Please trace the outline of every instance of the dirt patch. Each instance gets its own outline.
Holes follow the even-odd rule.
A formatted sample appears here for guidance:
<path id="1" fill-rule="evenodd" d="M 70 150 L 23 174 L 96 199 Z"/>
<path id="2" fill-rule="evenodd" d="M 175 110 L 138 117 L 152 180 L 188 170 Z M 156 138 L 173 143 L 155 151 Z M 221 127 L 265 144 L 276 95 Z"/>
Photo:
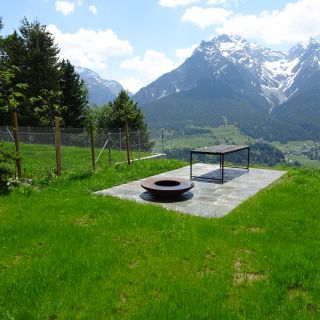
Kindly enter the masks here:
<path id="1" fill-rule="evenodd" d="M 120 296 L 120 300 L 123 304 L 124 303 L 127 301 L 127 295 L 123 292 L 121 292 Z"/>
<path id="2" fill-rule="evenodd" d="M 242 263 L 239 257 L 237 257 L 234 263 L 234 267 L 235 271 L 234 276 L 234 284 L 236 285 L 240 285 L 245 283 L 249 283 L 250 284 L 259 281 L 265 280 L 268 278 L 263 273 L 259 272 L 249 271 L 251 272 L 245 272 L 241 270 L 242 268 Z"/>
<path id="3" fill-rule="evenodd" d="M 75 224 L 78 226 L 84 227 L 88 227 L 88 226 L 93 224 L 94 223 L 94 219 L 84 216 L 85 217 L 81 217 L 75 220 Z"/>
<path id="4" fill-rule="evenodd" d="M 134 261 L 136 260 L 132 261 L 129 265 L 129 269 L 136 269 L 140 263 L 139 261 Z"/>
<path id="5" fill-rule="evenodd" d="M 250 226 L 252 227 L 244 226 L 238 226 L 236 227 L 231 227 L 231 231 L 232 229 L 233 233 L 238 234 L 243 232 L 257 234 L 265 233 L 266 231 L 265 229 L 257 226 Z"/>
<path id="6" fill-rule="evenodd" d="M 207 265 L 204 265 L 203 267 L 199 269 L 197 273 L 200 278 L 201 276 L 201 278 L 209 275 L 215 272 L 215 270 L 211 267 Z"/>
<path id="7" fill-rule="evenodd" d="M 288 299 L 290 300 L 294 300 L 298 298 L 303 298 L 301 299 L 305 300 L 309 298 L 309 293 L 303 288 L 299 287 L 295 287 L 293 288 L 288 288 Z"/>

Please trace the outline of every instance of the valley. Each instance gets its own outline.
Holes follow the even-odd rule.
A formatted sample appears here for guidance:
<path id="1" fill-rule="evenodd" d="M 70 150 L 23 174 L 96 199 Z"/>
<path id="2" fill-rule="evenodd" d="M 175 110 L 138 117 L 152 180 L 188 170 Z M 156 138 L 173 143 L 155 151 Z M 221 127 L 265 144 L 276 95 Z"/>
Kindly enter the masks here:
<path id="1" fill-rule="evenodd" d="M 320 159 L 311 159 L 309 154 L 315 147 L 319 148 L 319 143 L 311 140 L 301 141 L 290 141 L 286 143 L 282 143 L 278 141 L 266 141 L 262 139 L 255 139 L 244 134 L 234 125 L 226 124 L 215 127 L 205 126 L 207 127 L 193 126 L 189 126 L 183 129 L 177 130 L 164 130 L 164 149 L 168 156 L 188 160 L 189 150 L 193 148 L 222 144 L 244 144 L 264 146 L 269 149 L 264 150 L 266 153 L 275 151 L 277 150 L 283 154 L 286 160 L 281 164 L 287 166 L 300 166 L 308 168 L 320 168 Z M 160 130 L 154 130 L 152 134 L 156 137 L 160 136 Z M 256 164 L 268 164 L 263 162 L 263 160 L 255 159 Z M 159 153 L 161 151 L 161 147 L 159 142 L 155 147 Z"/>

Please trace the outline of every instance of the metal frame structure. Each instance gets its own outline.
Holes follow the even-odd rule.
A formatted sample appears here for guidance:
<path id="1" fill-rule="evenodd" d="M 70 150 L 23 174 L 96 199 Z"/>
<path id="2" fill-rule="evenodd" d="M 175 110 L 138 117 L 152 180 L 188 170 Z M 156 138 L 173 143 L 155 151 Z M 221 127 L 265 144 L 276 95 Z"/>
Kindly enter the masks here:
<path id="1" fill-rule="evenodd" d="M 225 170 L 224 156 L 227 154 L 238 152 L 242 150 L 247 150 L 247 166 L 245 167 L 249 172 L 250 152 L 250 147 L 246 145 L 217 145 L 215 146 L 202 148 L 198 148 L 193 150 L 190 150 L 190 179 L 195 178 L 208 179 L 221 181 L 223 184 L 224 180 L 224 168 Z M 192 162 L 193 154 L 219 155 L 220 165 L 221 178 L 211 178 L 200 176 L 193 176 L 192 173 Z M 242 167 L 232 167 L 235 168 L 244 168 Z"/>

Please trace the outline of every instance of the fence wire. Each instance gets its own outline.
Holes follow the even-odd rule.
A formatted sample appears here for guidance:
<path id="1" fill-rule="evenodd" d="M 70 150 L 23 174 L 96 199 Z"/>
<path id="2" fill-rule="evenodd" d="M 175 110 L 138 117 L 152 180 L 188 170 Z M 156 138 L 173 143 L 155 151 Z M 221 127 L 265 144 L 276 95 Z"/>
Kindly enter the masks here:
<path id="1" fill-rule="evenodd" d="M 26 176 L 36 176 L 47 172 L 56 170 L 55 129 L 49 128 L 19 127 L 19 133 L 20 153 L 22 160 L 23 174 Z M 89 133 L 85 129 L 71 128 L 61 128 L 60 133 L 60 143 L 61 153 L 62 173 L 69 172 L 76 170 L 87 171 L 92 169 L 92 159 L 90 137 Z M 122 130 L 117 129 L 110 132 L 101 132 L 94 134 L 94 148 L 96 160 L 96 166 L 103 166 L 127 161 L 127 145 L 126 136 Z M 131 160 L 136 160 L 152 156 L 161 150 L 161 146 L 157 142 L 158 139 L 153 140 L 148 133 L 144 133 L 137 131 L 133 131 L 129 133 L 129 147 Z M 11 127 L 0 127 L 0 141 L 2 141 L 5 149 L 11 153 L 15 153 L 15 148 L 13 131 Z"/>

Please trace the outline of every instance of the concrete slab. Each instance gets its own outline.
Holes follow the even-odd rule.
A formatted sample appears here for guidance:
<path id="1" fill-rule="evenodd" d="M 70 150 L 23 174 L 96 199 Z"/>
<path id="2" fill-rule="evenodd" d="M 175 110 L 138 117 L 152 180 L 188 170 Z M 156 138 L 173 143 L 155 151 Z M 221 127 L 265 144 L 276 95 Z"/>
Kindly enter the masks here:
<path id="1" fill-rule="evenodd" d="M 211 218 L 214 217 L 222 217 L 226 215 L 244 201 L 272 183 L 286 173 L 285 171 L 260 169 L 251 168 L 249 172 L 244 169 L 225 168 L 225 181 L 223 184 L 212 180 L 205 180 L 197 178 L 192 179 L 195 185 L 194 188 L 174 199 L 160 199 L 153 196 L 146 191 L 141 187 L 141 180 L 136 181 L 95 192 L 96 195 L 113 196 L 125 199 L 132 200 L 142 203 L 150 203 L 174 210 L 182 213 Z M 193 165 L 193 174 L 199 176 L 211 177 L 219 174 L 219 168 L 217 165 L 198 163 Z M 189 179 L 189 166 L 188 166 L 154 176 L 167 177 L 176 177 Z"/>

